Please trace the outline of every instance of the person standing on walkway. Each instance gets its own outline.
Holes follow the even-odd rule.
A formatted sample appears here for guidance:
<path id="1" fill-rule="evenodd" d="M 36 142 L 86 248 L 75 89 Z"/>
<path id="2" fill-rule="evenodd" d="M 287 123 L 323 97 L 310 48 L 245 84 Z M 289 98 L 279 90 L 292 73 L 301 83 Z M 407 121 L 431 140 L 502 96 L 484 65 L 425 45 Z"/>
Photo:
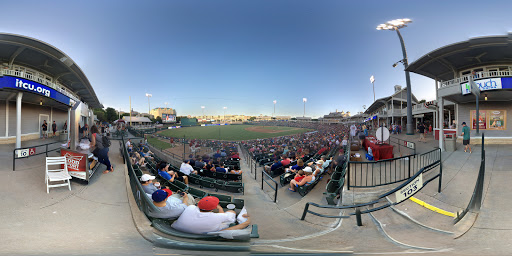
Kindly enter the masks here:
<path id="1" fill-rule="evenodd" d="M 472 152 L 472 150 L 470 144 L 470 130 L 468 126 L 467 126 L 465 122 L 463 122 L 462 125 L 463 145 L 465 146 L 464 151 L 465 152 L 467 152 L 468 147 L 471 154 Z"/>
<path id="2" fill-rule="evenodd" d="M 42 126 L 42 135 L 43 139 L 47 138 L 47 133 L 48 125 L 46 121 L 47 120 L 44 120 Z"/>
<path id="3" fill-rule="evenodd" d="M 425 135 L 425 127 L 423 123 L 420 123 L 418 127 L 419 137 L 419 141 L 426 142 Z"/>
<path id="4" fill-rule="evenodd" d="M 57 126 L 55 121 L 53 121 L 52 126 L 52 130 L 54 138 L 56 136 Z"/>
<path id="5" fill-rule="evenodd" d="M 97 155 L 98 159 L 99 162 L 103 164 L 107 167 L 103 174 L 114 171 L 113 167 L 111 164 L 108 156 L 109 148 L 104 145 L 103 144 L 103 137 L 99 132 L 99 128 L 98 130 L 97 126 L 93 125 L 91 128 L 91 142 L 90 146 L 91 148 L 95 147 L 94 151 L 92 152 Z"/>

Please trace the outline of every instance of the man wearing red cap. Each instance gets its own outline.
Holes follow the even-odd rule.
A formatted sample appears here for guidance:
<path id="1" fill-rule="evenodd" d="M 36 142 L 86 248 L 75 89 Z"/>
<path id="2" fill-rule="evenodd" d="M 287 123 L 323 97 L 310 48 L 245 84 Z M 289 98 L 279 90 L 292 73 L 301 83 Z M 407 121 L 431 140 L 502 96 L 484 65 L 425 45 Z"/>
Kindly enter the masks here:
<path id="1" fill-rule="evenodd" d="M 148 215 L 155 218 L 174 219 L 178 218 L 184 211 L 187 207 L 188 203 L 188 195 L 185 193 L 183 193 L 183 200 L 173 197 L 169 197 L 172 195 L 172 191 L 168 189 L 156 190 L 152 195 L 153 203 L 158 209 L 159 207 L 159 211 L 149 211 Z"/>
<path id="2" fill-rule="evenodd" d="M 219 204 L 219 198 L 212 196 L 207 196 L 200 200 L 197 206 L 192 205 L 188 206 L 178 219 L 172 225 L 173 228 L 185 232 L 197 234 L 202 234 L 224 230 L 245 229 L 250 223 L 250 218 L 246 213 L 243 217 L 247 218 L 247 221 L 229 228 L 229 224 L 235 223 L 236 219 L 236 212 L 231 210 L 224 212 L 223 208 Z M 217 208 L 218 213 L 212 212 Z"/>

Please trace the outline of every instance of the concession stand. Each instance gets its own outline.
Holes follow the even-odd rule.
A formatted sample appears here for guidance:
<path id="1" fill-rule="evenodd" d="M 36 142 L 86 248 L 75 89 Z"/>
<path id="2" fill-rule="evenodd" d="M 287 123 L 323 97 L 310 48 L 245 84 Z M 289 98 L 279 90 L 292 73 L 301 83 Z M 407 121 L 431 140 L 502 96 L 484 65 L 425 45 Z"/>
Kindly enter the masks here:
<path id="1" fill-rule="evenodd" d="M 375 137 L 371 136 L 369 136 L 364 139 L 362 144 L 365 150 L 367 150 L 369 146 L 372 150 L 373 156 L 375 161 L 394 158 L 393 157 L 393 146 L 388 144 L 381 144 Z"/>
<path id="2" fill-rule="evenodd" d="M 82 140 L 79 146 L 75 149 L 61 148 L 60 155 L 66 157 L 68 169 L 70 176 L 86 181 L 88 183 L 95 172 L 98 169 L 99 163 L 96 164 L 95 168 L 90 169 L 90 164 L 94 158 L 93 154 L 89 152 L 89 140 Z"/>

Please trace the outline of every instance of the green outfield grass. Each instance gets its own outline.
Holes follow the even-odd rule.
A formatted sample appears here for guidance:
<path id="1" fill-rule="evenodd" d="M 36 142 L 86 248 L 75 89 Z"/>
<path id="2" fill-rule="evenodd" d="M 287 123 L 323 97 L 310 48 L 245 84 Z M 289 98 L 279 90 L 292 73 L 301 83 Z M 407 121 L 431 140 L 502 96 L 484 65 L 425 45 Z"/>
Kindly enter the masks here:
<path id="1" fill-rule="evenodd" d="M 195 127 L 187 127 L 178 129 L 166 130 L 159 133 L 165 136 L 181 138 L 185 135 L 188 140 L 188 138 L 201 139 L 209 139 L 233 141 L 257 139 L 269 138 L 282 136 L 303 133 L 310 131 L 312 130 L 310 129 L 287 127 L 265 127 L 250 125 L 229 125 L 225 126 L 217 126 Z M 264 133 L 244 130 L 249 127 L 260 127 L 266 129 L 271 129 L 281 131 L 276 133 Z"/>

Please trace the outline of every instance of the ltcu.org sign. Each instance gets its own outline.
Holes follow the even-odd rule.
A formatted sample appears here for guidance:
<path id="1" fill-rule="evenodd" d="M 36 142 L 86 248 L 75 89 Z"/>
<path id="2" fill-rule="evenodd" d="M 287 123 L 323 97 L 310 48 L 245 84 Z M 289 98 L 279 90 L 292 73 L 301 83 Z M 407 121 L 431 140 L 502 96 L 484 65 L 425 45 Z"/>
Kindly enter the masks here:
<path id="1" fill-rule="evenodd" d="M 490 79 L 485 79 L 474 81 L 478 86 L 480 89 L 480 91 L 494 90 L 498 89 L 502 89 L 502 82 L 501 78 L 488 78 Z M 463 95 L 470 94 L 471 92 L 471 86 L 468 81 L 468 83 L 465 83 L 461 84 L 462 94 Z"/>
<path id="2" fill-rule="evenodd" d="M 4 77 L 0 77 L 0 89 L 4 88 L 8 88 L 18 90 L 25 91 L 47 97 L 68 105 L 70 104 L 70 98 L 54 89 L 38 83 L 28 80 L 16 77 L 6 76 L 2 76 Z"/>

